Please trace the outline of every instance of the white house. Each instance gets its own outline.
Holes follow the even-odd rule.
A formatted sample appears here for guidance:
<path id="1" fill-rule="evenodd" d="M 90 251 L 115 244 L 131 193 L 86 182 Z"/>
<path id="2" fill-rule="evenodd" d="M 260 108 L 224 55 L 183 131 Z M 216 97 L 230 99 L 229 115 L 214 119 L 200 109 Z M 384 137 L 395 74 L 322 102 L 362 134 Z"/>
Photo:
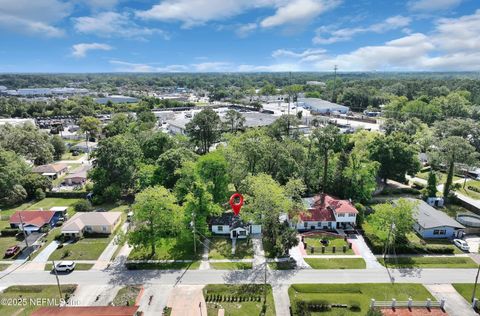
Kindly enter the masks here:
<path id="1" fill-rule="evenodd" d="M 224 212 L 221 216 L 212 218 L 210 222 L 211 231 L 215 234 L 220 235 L 230 235 L 231 239 L 237 238 L 242 239 L 246 237 L 251 234 L 261 234 L 261 225 L 257 224 L 243 222 L 238 216 L 235 216 L 233 212 Z"/>
<path id="2" fill-rule="evenodd" d="M 306 211 L 300 213 L 298 221 L 289 220 L 290 226 L 300 231 L 313 230 L 324 230 L 347 229 L 355 228 L 358 211 L 349 200 L 340 200 L 326 194 L 321 194 L 313 197 L 302 199 L 305 205 Z"/>
<path id="3" fill-rule="evenodd" d="M 63 225 L 61 232 L 64 236 L 71 237 L 81 237 L 84 233 L 107 234 L 111 234 L 114 230 L 117 225 L 121 222 L 121 212 L 86 212 L 84 213 L 77 213 L 69 220 Z"/>

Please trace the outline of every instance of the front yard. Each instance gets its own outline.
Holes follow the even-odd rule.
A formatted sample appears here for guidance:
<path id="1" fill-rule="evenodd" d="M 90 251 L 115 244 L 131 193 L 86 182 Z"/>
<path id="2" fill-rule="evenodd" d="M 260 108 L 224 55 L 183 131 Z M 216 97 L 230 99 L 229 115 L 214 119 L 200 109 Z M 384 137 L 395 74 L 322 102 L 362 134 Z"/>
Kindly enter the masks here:
<path id="1" fill-rule="evenodd" d="M 411 297 L 416 301 L 422 301 L 433 297 L 423 285 L 417 284 L 293 284 L 289 289 L 289 293 L 290 301 L 294 315 L 306 315 L 302 313 L 299 313 L 299 309 L 305 309 L 305 305 L 310 303 L 329 306 L 320 314 L 325 316 L 340 315 L 366 315 L 372 298 L 378 301 L 390 301 L 393 297 L 400 301 L 404 301 Z M 345 307 L 331 307 L 332 304 L 345 304 Z"/>
<path id="2" fill-rule="evenodd" d="M 60 299 L 57 285 L 42 285 L 22 286 L 18 286 L 12 286 L 4 290 L 1 296 L 4 299 L 12 299 L 17 301 L 21 298 L 27 300 L 25 306 L 20 306 L 12 304 L 0 304 L 0 315 L 29 315 L 42 306 L 53 306 L 48 304 L 48 300 L 56 299 L 60 303 Z M 62 299 L 65 299 L 65 296 L 69 296 L 76 290 L 76 285 L 62 285 L 61 288 L 63 296 Z M 33 304 L 38 302 L 38 305 Z"/>
<path id="3" fill-rule="evenodd" d="M 0 239 L 0 258 L 3 258 L 0 260 L 11 260 L 15 259 L 11 257 L 7 258 L 4 258 L 5 251 L 10 247 L 18 244 L 19 242 L 15 237 L 11 237 L 1 236 Z"/>
<path id="4" fill-rule="evenodd" d="M 197 242 L 197 255 L 194 254 L 194 246 L 192 234 L 186 234 L 176 237 L 164 238 L 157 242 L 155 254 L 152 258 L 150 247 L 138 247 L 133 249 L 128 258 L 128 260 L 194 260 L 199 258 L 203 250 L 203 245 L 199 242 Z"/>
<path id="5" fill-rule="evenodd" d="M 207 303 L 207 315 L 212 316 L 217 316 L 219 309 L 225 309 L 225 315 L 232 316 L 255 315 L 261 315 L 263 303 L 264 291 L 263 285 L 255 284 L 245 284 L 243 285 L 206 285 L 203 291 L 204 297 Z M 275 309 L 271 286 L 267 284 L 266 309 L 264 315 L 271 316 L 275 316 Z"/>
<path id="6" fill-rule="evenodd" d="M 387 258 L 386 262 L 387 262 L 388 267 L 399 268 L 476 268 L 479 266 L 469 257 L 398 257 L 396 258 Z M 383 258 L 378 260 L 382 265 L 385 265 Z"/>
<path id="7" fill-rule="evenodd" d="M 109 237 L 87 238 L 83 238 L 73 243 L 65 245 L 61 248 L 56 250 L 50 255 L 49 260 L 97 260 L 106 247 L 114 236 L 112 233 Z"/>
<path id="8" fill-rule="evenodd" d="M 211 262 L 210 265 L 212 269 L 219 270 L 241 270 L 252 269 L 253 265 L 252 262 Z"/>
<path id="9" fill-rule="evenodd" d="M 248 240 L 237 239 L 236 244 L 236 250 L 234 255 L 232 255 L 232 240 L 228 238 L 215 237 L 210 239 L 209 252 L 209 259 L 244 259 L 253 258 L 253 249 L 252 242 Z"/>
<path id="10" fill-rule="evenodd" d="M 363 258 L 359 258 L 324 258 L 326 259 L 320 258 L 304 258 L 305 262 L 310 265 L 314 269 L 366 269 L 366 264 Z"/>
<path id="11" fill-rule="evenodd" d="M 129 285 L 124 287 L 119 290 L 112 302 L 114 307 L 115 306 L 134 306 L 137 298 L 142 288 L 141 286 L 133 286 Z"/>
<path id="12" fill-rule="evenodd" d="M 352 249 L 350 249 L 347 241 L 340 237 L 325 235 L 321 235 L 317 236 L 305 237 L 304 241 L 307 245 L 306 250 L 307 254 L 322 255 L 320 254 L 331 255 L 353 255 L 354 253 Z M 325 245 L 325 250 L 323 253 L 321 247 Z M 346 252 L 343 251 L 343 247 L 346 247 Z M 325 244 L 321 243 L 324 239 Z M 311 251 L 313 246 L 313 252 Z M 335 247 L 335 253 L 333 251 Z"/>
<path id="13" fill-rule="evenodd" d="M 456 283 L 458 284 L 452 284 L 452 285 L 455 289 L 466 301 L 470 303 L 471 301 L 472 296 L 474 287 L 474 284 Z M 475 297 L 479 299 L 480 291 L 479 287 L 478 286 L 477 289 Z"/>

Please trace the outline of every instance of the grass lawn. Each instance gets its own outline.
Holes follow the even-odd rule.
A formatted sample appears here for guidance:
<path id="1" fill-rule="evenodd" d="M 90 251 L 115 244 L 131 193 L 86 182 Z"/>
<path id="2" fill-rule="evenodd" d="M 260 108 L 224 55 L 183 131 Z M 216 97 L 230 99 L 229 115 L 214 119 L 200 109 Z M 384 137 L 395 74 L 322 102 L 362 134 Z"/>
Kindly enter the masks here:
<path id="1" fill-rule="evenodd" d="M 439 209 L 443 211 L 446 213 L 446 214 L 453 218 L 455 218 L 457 214 L 466 213 L 471 213 L 469 210 L 462 206 L 449 203 L 442 208 Z"/>
<path id="2" fill-rule="evenodd" d="M 75 270 L 90 270 L 93 266 L 93 264 L 81 263 L 76 263 Z M 44 270 L 46 271 L 50 271 L 53 269 L 53 265 L 51 263 L 47 263 L 45 266 Z"/>
<path id="3" fill-rule="evenodd" d="M 191 260 L 198 259 L 202 253 L 203 247 L 201 243 L 197 242 L 197 253 L 195 256 L 194 251 L 193 236 L 190 234 L 186 234 L 181 236 L 169 238 L 164 238 L 157 242 L 155 255 L 151 258 L 150 254 L 151 250 L 150 247 L 138 247 L 133 249 L 128 258 L 130 260 L 142 260 L 146 259 L 157 260 Z"/>
<path id="4" fill-rule="evenodd" d="M 161 263 L 143 263 L 127 264 L 127 269 L 130 270 L 181 270 L 186 269 L 191 270 L 195 270 L 199 269 L 200 261 L 194 261 L 192 262 L 183 262 Z"/>
<path id="5" fill-rule="evenodd" d="M 474 284 L 452 284 L 452 285 L 455 289 L 466 301 L 470 303 L 471 301 L 472 293 L 473 295 Z M 478 298 L 480 294 L 480 289 L 477 285 L 477 289 L 475 297 Z"/>
<path id="6" fill-rule="evenodd" d="M 134 306 L 137 298 L 142 288 L 141 286 L 133 286 L 129 285 L 124 287 L 120 289 L 115 297 L 112 302 L 114 306 Z"/>
<path id="7" fill-rule="evenodd" d="M 4 258 L 4 254 L 6 250 L 10 247 L 15 245 L 19 243 L 19 241 L 14 237 L 0 237 L 0 256 L 1 260 L 11 260 L 15 259 L 11 257 L 7 258 Z"/>
<path id="8" fill-rule="evenodd" d="M 323 244 L 320 242 L 324 239 L 328 240 L 328 246 L 325 247 L 325 254 L 330 255 L 352 255 L 354 254 L 353 250 L 348 248 L 348 243 L 342 238 L 331 236 L 316 236 L 312 237 L 304 238 L 307 245 L 307 249 L 306 250 L 308 254 L 322 255 L 321 251 Z M 343 252 L 343 246 L 346 246 L 346 252 Z M 311 247 L 314 247 L 314 253 L 311 252 Z M 335 253 L 333 253 L 333 247 L 337 248 L 336 249 Z"/>
<path id="9" fill-rule="evenodd" d="M 273 270 L 288 270 L 295 269 L 296 265 L 296 262 L 293 260 L 288 260 L 290 261 L 272 262 L 268 262 L 268 266 Z"/>
<path id="10" fill-rule="evenodd" d="M 410 296 L 416 301 L 426 300 L 433 297 L 423 285 L 417 284 L 391 284 L 386 284 L 293 284 L 289 289 L 290 302 L 293 310 L 293 315 L 300 315 L 296 310 L 296 302 L 301 301 L 309 302 L 321 300 L 326 301 L 330 304 L 346 304 L 350 307 L 356 304 L 360 310 L 354 310 L 343 308 L 334 308 L 330 311 L 321 312 L 321 315 L 329 316 L 336 315 L 365 315 L 368 310 L 372 297 L 378 301 L 387 301 L 395 298 L 399 301 L 406 301 Z"/>
<path id="11" fill-rule="evenodd" d="M 0 271 L 2 271 L 6 269 L 11 265 L 7 264 L 0 264 Z"/>
<path id="12" fill-rule="evenodd" d="M 260 315 L 262 310 L 264 290 L 263 285 L 253 284 L 247 284 L 243 285 L 206 285 L 203 291 L 204 296 L 207 301 L 207 316 L 217 316 L 220 308 L 225 309 L 225 315 L 232 316 L 255 315 Z M 265 313 L 268 316 L 275 316 L 275 309 L 271 286 L 267 284 L 267 294 L 266 303 L 267 307 Z M 222 301 L 212 301 L 212 299 L 216 295 L 222 296 Z M 237 301 L 231 301 L 227 298 L 231 298 Z"/>
<path id="13" fill-rule="evenodd" d="M 417 234 L 412 232 L 407 235 L 408 239 L 412 245 L 422 245 L 427 246 L 430 248 L 449 248 L 453 249 L 453 253 L 456 254 L 463 254 L 464 252 L 462 251 L 457 247 L 451 241 L 447 239 L 423 239 L 418 235 Z"/>
<path id="14" fill-rule="evenodd" d="M 447 178 L 447 174 L 443 172 L 436 171 L 437 176 L 437 180 L 438 184 L 443 184 L 445 183 Z M 420 172 L 415 175 L 417 177 L 426 180 L 428 180 L 428 178 L 430 171 L 423 171 L 425 172 Z M 463 178 L 454 175 L 453 177 L 453 181 L 456 181 L 461 179 Z"/>
<path id="15" fill-rule="evenodd" d="M 70 152 L 65 152 L 67 153 L 63 154 L 60 160 L 78 160 L 84 156 L 86 155 L 84 154 L 80 154 L 76 156 L 75 156 Z"/>
<path id="16" fill-rule="evenodd" d="M 365 261 L 361 258 L 330 258 L 326 259 L 318 258 L 304 258 L 307 264 L 308 264 L 314 269 L 365 269 L 366 265 Z"/>
<path id="17" fill-rule="evenodd" d="M 251 241 L 237 239 L 236 246 L 236 251 L 233 256 L 231 252 L 232 248 L 232 240 L 228 238 L 211 238 L 209 248 L 209 259 L 244 259 L 253 258 L 253 246 Z"/>
<path id="18" fill-rule="evenodd" d="M 57 285 L 41 285 L 23 286 L 17 285 L 19 286 L 12 286 L 4 290 L 2 294 L 2 299 L 9 299 L 7 298 L 18 299 L 21 297 L 27 300 L 27 304 L 21 307 L 17 306 L 9 306 L 5 304 L 0 304 L 0 315 L 29 315 L 41 306 L 33 304 L 29 301 L 34 300 L 35 304 L 37 299 L 44 299 L 38 303 L 41 304 L 43 301 L 46 305 L 47 303 L 46 299 L 55 299 L 60 300 L 58 289 Z M 62 299 L 65 299 L 66 294 L 71 294 L 75 291 L 76 285 L 62 285 L 61 287 L 63 296 Z"/>
<path id="19" fill-rule="evenodd" d="M 49 260 L 95 260 L 99 257 L 110 241 L 114 236 L 113 232 L 109 237 L 91 238 L 84 238 L 77 241 L 71 244 L 65 245 L 61 248 L 54 251 L 49 258 Z M 65 257 L 66 252 L 70 253 Z"/>
<path id="20" fill-rule="evenodd" d="M 397 258 L 387 258 L 387 263 L 389 267 L 402 268 L 476 268 L 479 266 L 469 257 L 401 257 Z M 377 260 L 383 265 L 385 265 L 383 259 Z"/>
<path id="21" fill-rule="evenodd" d="M 212 262 L 214 263 L 210 263 L 211 268 L 218 270 L 241 270 L 252 269 L 254 265 L 250 262 Z"/>
<path id="22" fill-rule="evenodd" d="M 471 197 L 471 198 L 480 200 L 480 192 L 474 192 L 476 191 L 470 189 L 469 187 L 472 187 L 479 191 L 480 191 L 480 181 L 472 180 L 468 180 L 466 184 L 464 189 L 463 187 L 463 183 L 461 183 L 462 187 L 458 190 L 458 192 L 464 195 Z"/>

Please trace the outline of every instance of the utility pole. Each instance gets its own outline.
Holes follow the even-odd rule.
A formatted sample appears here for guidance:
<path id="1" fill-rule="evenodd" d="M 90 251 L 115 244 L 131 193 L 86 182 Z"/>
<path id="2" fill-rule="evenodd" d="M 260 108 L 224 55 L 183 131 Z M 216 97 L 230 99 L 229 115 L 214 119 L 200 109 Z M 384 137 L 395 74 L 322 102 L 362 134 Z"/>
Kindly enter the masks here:
<path id="1" fill-rule="evenodd" d="M 62 300 L 62 293 L 60 283 L 58 276 L 57 269 L 56 271 L 55 261 L 52 260 L 53 269 L 55 274 L 58 288 L 60 297 L 60 300 Z"/>
<path id="2" fill-rule="evenodd" d="M 25 243 L 27 252 L 29 251 L 28 247 L 29 249 L 27 234 L 24 227 L 23 217 L 22 219 L 21 210 L 19 213 L 19 217 L 21 225 Z M 28 254 L 28 258 L 30 258 L 30 254 Z"/>
<path id="3" fill-rule="evenodd" d="M 383 256 L 384 261 L 385 265 L 386 268 L 387 266 L 387 262 L 386 258 L 387 254 L 387 251 L 389 247 L 390 239 L 393 229 L 394 231 L 395 226 L 396 225 L 392 222 L 390 226 L 389 232 L 388 234 L 386 243 Z"/>
<path id="4" fill-rule="evenodd" d="M 334 82 L 332 96 L 332 102 L 336 103 L 336 97 L 335 99 L 336 93 L 336 80 L 338 67 L 336 64 L 334 67 Z"/>
<path id="5" fill-rule="evenodd" d="M 476 276 L 473 290 L 472 295 L 471 302 L 473 302 L 476 294 L 476 289 L 477 285 L 480 272 L 480 265 L 478 265 L 477 273 Z"/>

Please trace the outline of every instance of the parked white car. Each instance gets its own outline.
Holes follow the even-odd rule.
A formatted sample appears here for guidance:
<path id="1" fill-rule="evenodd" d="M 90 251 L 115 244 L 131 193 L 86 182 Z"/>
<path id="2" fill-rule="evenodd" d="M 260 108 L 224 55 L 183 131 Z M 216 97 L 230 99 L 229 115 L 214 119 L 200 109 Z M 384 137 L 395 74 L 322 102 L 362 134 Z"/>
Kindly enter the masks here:
<path id="1" fill-rule="evenodd" d="M 467 242 L 463 240 L 459 239 L 454 239 L 453 241 L 455 245 L 459 248 L 464 251 L 469 251 L 470 249 L 470 248 Z"/>
<path id="2" fill-rule="evenodd" d="M 55 270 L 58 272 L 66 272 L 68 273 L 74 270 L 76 265 L 75 262 L 71 261 L 63 261 L 57 264 L 56 263 Z"/>

